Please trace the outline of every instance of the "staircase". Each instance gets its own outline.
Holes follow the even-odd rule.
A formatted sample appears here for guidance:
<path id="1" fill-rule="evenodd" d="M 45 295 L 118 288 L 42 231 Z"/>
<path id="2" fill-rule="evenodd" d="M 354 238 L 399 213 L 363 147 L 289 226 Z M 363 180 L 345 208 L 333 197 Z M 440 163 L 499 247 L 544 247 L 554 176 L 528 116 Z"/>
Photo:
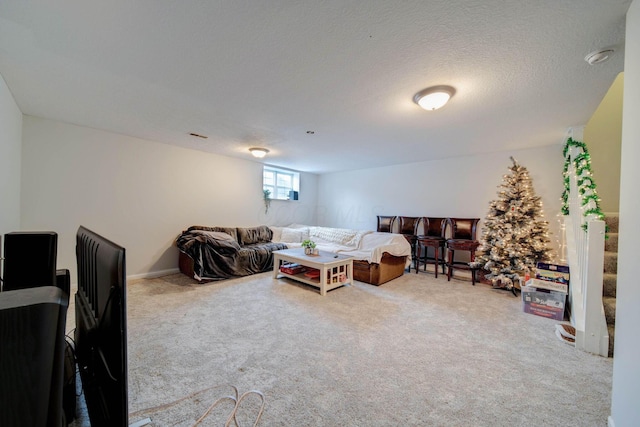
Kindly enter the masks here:
<path id="1" fill-rule="evenodd" d="M 618 221 L 618 213 L 607 213 L 605 216 L 605 221 L 608 227 L 607 238 L 605 242 L 604 270 L 603 281 L 603 303 L 609 338 L 609 357 L 613 357 L 614 347 L 615 322 L 616 302 L 617 274 Z"/>

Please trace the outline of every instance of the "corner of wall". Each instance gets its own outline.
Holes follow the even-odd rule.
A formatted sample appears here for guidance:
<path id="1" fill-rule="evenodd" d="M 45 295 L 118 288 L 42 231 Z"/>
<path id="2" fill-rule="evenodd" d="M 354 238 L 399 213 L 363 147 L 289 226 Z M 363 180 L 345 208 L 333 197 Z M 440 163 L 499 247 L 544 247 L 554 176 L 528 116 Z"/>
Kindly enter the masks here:
<path id="1" fill-rule="evenodd" d="M 0 214 L 0 234 L 20 229 L 21 173 L 22 121 L 22 114 L 11 92 L 2 75 L 0 75 L 0 127 L 1 131 L 0 136 L 0 199 L 3 205 Z"/>
<path id="2" fill-rule="evenodd" d="M 588 146 L 598 193 L 601 199 L 601 206 L 604 212 L 619 212 L 620 184 L 620 172 L 622 137 L 622 114 L 624 79 L 624 72 L 620 72 L 616 78 L 586 126 L 584 133 L 584 141 Z"/>

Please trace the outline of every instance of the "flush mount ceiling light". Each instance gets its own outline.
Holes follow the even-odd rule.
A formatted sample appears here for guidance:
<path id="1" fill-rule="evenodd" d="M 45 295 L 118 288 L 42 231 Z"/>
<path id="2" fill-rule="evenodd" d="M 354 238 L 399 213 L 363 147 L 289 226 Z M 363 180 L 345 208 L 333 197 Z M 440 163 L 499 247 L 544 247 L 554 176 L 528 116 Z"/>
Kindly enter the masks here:
<path id="1" fill-rule="evenodd" d="M 261 158 L 265 157 L 268 152 L 269 154 L 269 150 L 264 148 L 254 147 L 250 148 L 249 149 L 249 150 L 253 156 L 257 158 Z"/>
<path id="2" fill-rule="evenodd" d="M 440 85 L 427 88 L 417 93 L 412 100 L 425 110 L 435 110 L 444 106 L 455 93 L 455 90 L 452 86 Z"/>
<path id="3" fill-rule="evenodd" d="M 614 49 L 602 49 L 604 50 L 595 51 L 590 53 L 583 59 L 591 65 L 598 64 L 604 62 L 609 59 L 612 54 L 614 53 Z"/>

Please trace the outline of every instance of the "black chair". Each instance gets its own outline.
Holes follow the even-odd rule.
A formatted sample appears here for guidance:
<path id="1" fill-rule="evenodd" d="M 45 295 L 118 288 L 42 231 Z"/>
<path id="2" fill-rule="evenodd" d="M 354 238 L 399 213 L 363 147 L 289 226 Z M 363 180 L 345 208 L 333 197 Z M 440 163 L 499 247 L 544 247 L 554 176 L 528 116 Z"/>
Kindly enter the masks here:
<path id="1" fill-rule="evenodd" d="M 415 260 L 416 249 L 416 245 L 418 230 L 421 218 L 419 217 L 415 217 L 399 216 L 399 234 L 403 235 L 411 245 L 411 251 L 413 259 Z M 409 265 L 409 272 L 411 268 Z M 416 264 L 416 270 L 418 267 Z"/>
<path id="2" fill-rule="evenodd" d="M 380 232 L 386 232 L 391 233 L 393 232 L 394 224 L 396 220 L 397 216 L 377 216 L 377 231 Z"/>
<path id="3" fill-rule="evenodd" d="M 468 265 L 475 260 L 475 251 L 481 244 L 476 240 L 477 228 L 480 218 L 448 218 L 448 222 L 451 230 L 451 237 L 446 242 L 446 246 L 448 253 L 448 259 L 447 263 L 448 271 L 448 282 L 451 278 L 454 268 L 462 269 L 471 271 L 472 285 L 475 285 L 475 275 L 476 269 L 473 269 Z M 455 251 L 462 251 L 469 252 L 469 261 L 455 261 Z"/>
<path id="4" fill-rule="evenodd" d="M 418 272 L 420 263 L 424 263 L 424 271 L 427 271 L 427 264 L 432 263 L 435 265 L 435 278 L 438 278 L 438 266 L 442 266 L 442 272 L 444 275 L 446 262 L 445 255 L 445 233 L 448 219 L 439 217 L 422 217 L 424 235 L 417 235 L 416 250 L 416 275 Z M 434 255 L 432 257 L 428 255 L 428 248 L 433 248 Z M 424 256 L 422 256 L 422 247 L 424 247 Z"/>

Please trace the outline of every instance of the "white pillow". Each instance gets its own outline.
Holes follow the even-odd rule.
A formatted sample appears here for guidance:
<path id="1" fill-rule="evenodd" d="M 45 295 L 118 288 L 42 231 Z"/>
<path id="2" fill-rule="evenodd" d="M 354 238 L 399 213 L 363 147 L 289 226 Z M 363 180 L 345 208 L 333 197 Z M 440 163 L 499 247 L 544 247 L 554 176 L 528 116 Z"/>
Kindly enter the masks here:
<path id="1" fill-rule="evenodd" d="M 288 243 L 300 243 L 308 238 L 308 229 L 299 229 L 283 228 L 281 235 L 281 242 Z"/>
<path id="2" fill-rule="evenodd" d="M 269 226 L 273 234 L 272 239 L 273 242 L 280 242 L 282 241 L 281 238 L 283 227 Z"/>
<path id="3" fill-rule="evenodd" d="M 310 239 L 310 231 L 309 227 L 299 228 L 302 234 L 301 241 L 303 241 L 309 239 Z"/>

